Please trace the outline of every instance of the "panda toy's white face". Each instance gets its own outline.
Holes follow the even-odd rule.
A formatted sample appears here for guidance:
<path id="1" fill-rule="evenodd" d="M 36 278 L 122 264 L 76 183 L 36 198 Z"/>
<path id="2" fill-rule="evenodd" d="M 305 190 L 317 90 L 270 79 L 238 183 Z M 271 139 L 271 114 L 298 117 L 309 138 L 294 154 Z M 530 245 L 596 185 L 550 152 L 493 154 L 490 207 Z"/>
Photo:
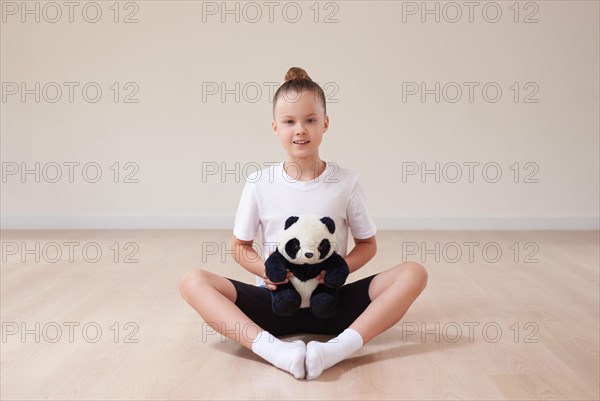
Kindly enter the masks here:
<path id="1" fill-rule="evenodd" d="M 279 241 L 279 252 L 291 263 L 300 265 L 305 264 L 315 264 L 323 261 L 333 254 L 335 250 L 335 224 L 331 218 L 314 215 L 300 215 L 298 216 L 292 216 L 287 219 Z"/>

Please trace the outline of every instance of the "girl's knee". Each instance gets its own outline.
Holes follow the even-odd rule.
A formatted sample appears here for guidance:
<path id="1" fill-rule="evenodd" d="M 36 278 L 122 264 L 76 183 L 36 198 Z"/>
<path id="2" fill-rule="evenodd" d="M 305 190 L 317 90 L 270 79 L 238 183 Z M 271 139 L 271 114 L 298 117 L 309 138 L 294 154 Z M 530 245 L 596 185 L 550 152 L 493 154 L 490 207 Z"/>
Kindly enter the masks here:
<path id="1" fill-rule="evenodd" d="M 233 302 L 235 302 L 237 295 L 234 285 L 227 279 L 218 275 L 202 269 L 195 269 L 185 273 L 180 280 L 179 287 L 181 296 L 187 301 L 192 295 L 202 293 L 206 295 L 210 293 L 214 294 L 213 290 L 225 296 Z"/>
<path id="2" fill-rule="evenodd" d="M 195 269 L 185 273 L 181 278 L 179 284 L 180 293 L 184 299 L 187 295 L 192 292 L 196 292 L 200 286 L 210 284 L 209 272 L 201 269 Z"/>
<path id="3" fill-rule="evenodd" d="M 427 286 L 428 276 L 427 270 L 420 263 L 412 261 L 407 261 L 397 266 L 399 273 L 398 275 L 409 276 L 414 281 L 415 285 L 419 287 L 421 291 Z"/>

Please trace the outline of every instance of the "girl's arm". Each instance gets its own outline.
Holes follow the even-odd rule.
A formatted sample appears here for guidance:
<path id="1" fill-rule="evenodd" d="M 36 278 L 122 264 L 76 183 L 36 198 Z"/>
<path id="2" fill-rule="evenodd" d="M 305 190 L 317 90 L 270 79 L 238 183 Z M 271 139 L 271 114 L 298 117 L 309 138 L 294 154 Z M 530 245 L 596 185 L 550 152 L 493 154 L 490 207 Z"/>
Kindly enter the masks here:
<path id="1" fill-rule="evenodd" d="M 269 279 L 266 275 L 266 269 L 265 260 L 258 255 L 252 246 L 254 242 L 253 240 L 247 241 L 239 240 L 237 237 L 233 236 L 231 246 L 234 251 L 233 253 L 235 261 L 249 272 L 262 278 L 267 287 L 272 290 L 276 290 L 278 284 L 283 284 L 289 282 L 289 280 L 293 275 L 289 270 L 284 281 L 275 283 L 269 280 Z"/>
<path id="2" fill-rule="evenodd" d="M 362 267 L 370 260 L 375 256 L 377 249 L 376 240 L 375 235 L 366 239 L 360 239 L 354 238 L 355 245 L 350 253 L 344 258 L 349 268 L 350 273 L 355 271 Z"/>
<path id="3" fill-rule="evenodd" d="M 233 256 L 235 261 L 248 271 L 257 276 L 264 277 L 265 273 L 265 260 L 258 255 L 253 247 L 254 240 L 246 241 L 241 240 L 234 236 L 233 235 L 231 247 L 234 251 Z"/>

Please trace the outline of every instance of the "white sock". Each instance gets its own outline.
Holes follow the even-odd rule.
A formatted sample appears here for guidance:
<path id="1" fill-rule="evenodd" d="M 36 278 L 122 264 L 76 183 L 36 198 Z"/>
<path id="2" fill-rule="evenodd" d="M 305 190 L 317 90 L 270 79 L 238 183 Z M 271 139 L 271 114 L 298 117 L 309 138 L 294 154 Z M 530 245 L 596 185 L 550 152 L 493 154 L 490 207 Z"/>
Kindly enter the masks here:
<path id="1" fill-rule="evenodd" d="M 262 330 L 254 340 L 252 346 L 252 351 L 277 367 L 283 370 L 290 372 L 295 378 L 300 379 L 305 377 L 305 368 L 304 364 L 306 349 L 305 343 L 301 340 L 297 340 L 293 342 L 282 341 L 273 336 L 269 332 Z"/>
<path id="2" fill-rule="evenodd" d="M 347 328 L 341 334 L 325 343 L 314 341 L 309 342 L 307 346 L 305 363 L 306 365 L 306 378 L 310 380 L 317 378 L 324 370 L 332 366 L 345 359 L 363 346 L 363 340 L 361 336 L 357 331 Z"/>

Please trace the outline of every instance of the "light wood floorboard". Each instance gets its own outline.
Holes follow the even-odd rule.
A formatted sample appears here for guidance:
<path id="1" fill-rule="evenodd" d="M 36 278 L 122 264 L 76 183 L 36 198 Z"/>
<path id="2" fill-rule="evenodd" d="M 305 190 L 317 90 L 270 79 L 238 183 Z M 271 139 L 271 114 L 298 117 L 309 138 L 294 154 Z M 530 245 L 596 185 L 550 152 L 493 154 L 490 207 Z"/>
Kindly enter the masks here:
<path id="1" fill-rule="evenodd" d="M 480 400 L 599 399 L 599 231 L 378 231 L 378 255 L 349 279 L 353 281 L 408 260 L 420 261 L 429 271 L 429 285 L 401 322 L 363 347 L 356 355 L 324 372 L 317 381 L 300 381 L 273 367 L 249 351 L 206 328 L 200 318 L 179 296 L 178 283 L 185 271 L 200 267 L 235 279 L 253 282 L 253 277 L 234 262 L 227 250 L 232 232 L 224 230 L 113 230 L 2 231 L 1 304 L 2 333 L 0 386 L 2 399 L 363 399 L 475 399 Z M 69 242 L 74 242 L 74 259 L 69 261 Z M 92 263 L 97 248 L 103 250 L 101 259 Z M 320 336 L 300 335 L 291 338 L 328 339 Z M 63 255 L 54 261 L 57 243 Z M 128 254 L 138 262 L 123 263 Z M 81 252 L 87 244 L 87 262 Z M 73 338 L 69 339 L 69 324 L 73 329 Z M 497 249 L 503 253 L 496 262 Z"/>

